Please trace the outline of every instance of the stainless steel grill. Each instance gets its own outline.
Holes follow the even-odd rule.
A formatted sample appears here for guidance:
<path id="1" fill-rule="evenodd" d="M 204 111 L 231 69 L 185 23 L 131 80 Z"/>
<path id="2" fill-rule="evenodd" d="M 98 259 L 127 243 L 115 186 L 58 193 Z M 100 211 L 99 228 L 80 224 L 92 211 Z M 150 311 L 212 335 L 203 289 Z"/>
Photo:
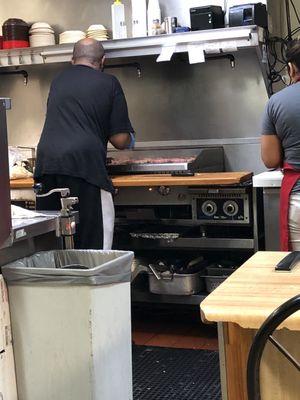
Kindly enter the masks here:
<path id="1" fill-rule="evenodd" d="M 193 149 L 188 148 L 176 149 L 172 149 L 168 148 L 140 150 L 118 154 L 110 153 L 107 162 L 107 168 L 110 175 L 135 174 L 157 174 L 172 173 L 176 172 L 180 173 L 189 172 L 193 173 L 198 172 L 220 172 L 224 171 L 224 156 L 222 147 L 204 147 Z"/>

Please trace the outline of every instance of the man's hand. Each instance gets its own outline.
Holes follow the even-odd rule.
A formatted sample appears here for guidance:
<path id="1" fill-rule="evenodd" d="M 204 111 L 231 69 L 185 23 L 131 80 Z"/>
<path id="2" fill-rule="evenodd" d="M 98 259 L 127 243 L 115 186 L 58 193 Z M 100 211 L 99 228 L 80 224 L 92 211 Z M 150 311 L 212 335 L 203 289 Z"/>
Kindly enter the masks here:
<path id="1" fill-rule="evenodd" d="M 114 135 L 109 138 L 110 143 L 117 149 L 120 150 L 130 149 L 134 148 L 135 141 L 134 136 L 134 134 L 124 133 L 120 133 Z"/>
<path id="2" fill-rule="evenodd" d="M 282 167 L 283 161 L 283 151 L 280 139 L 278 137 L 276 134 L 272 135 L 267 134 L 269 135 L 262 135 L 261 140 L 261 156 L 264 163 L 267 168 L 278 168 Z"/>

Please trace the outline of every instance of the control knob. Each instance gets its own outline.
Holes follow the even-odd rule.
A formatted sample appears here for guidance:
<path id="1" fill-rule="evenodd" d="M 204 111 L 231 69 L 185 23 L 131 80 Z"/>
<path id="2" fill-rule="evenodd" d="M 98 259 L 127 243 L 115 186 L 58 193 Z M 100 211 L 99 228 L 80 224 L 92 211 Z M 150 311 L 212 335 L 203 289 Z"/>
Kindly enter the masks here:
<path id="1" fill-rule="evenodd" d="M 226 215 L 230 217 L 234 217 L 238 212 L 239 208 L 238 204 L 234 201 L 226 201 L 223 206 L 223 210 Z"/>
<path id="2" fill-rule="evenodd" d="M 205 216 L 211 217 L 215 215 L 217 211 L 217 206 L 215 202 L 210 200 L 206 200 L 202 205 L 202 211 Z"/>

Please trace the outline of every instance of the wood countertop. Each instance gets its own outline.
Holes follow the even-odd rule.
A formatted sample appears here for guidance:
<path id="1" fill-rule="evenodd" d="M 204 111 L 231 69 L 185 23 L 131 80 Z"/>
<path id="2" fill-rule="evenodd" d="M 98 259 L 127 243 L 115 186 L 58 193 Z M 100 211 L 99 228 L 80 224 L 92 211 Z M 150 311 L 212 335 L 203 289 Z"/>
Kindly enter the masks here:
<path id="1" fill-rule="evenodd" d="M 289 253 L 278 252 L 258 252 L 252 257 L 204 300 L 201 304 L 202 320 L 209 322 L 226 322 L 235 323 L 243 328 L 258 329 L 261 325 L 274 310 L 283 303 L 296 295 L 300 294 L 300 267 L 299 263 L 291 272 L 274 272 L 275 265 Z M 281 327 L 287 328 L 291 330 L 300 331 L 300 310 L 284 322 Z"/>
<path id="2" fill-rule="evenodd" d="M 193 176 L 172 177 L 170 174 L 158 174 L 136 175 L 129 175 L 113 177 L 112 181 L 115 187 L 132 187 L 155 186 L 184 186 L 225 185 L 234 185 L 242 183 L 251 179 L 253 174 L 249 172 L 224 172 L 220 173 L 198 173 Z M 11 189 L 22 189 L 31 188 L 33 184 L 33 179 L 18 179 L 16 180 L 11 180 L 10 183 Z"/>
<path id="3" fill-rule="evenodd" d="M 112 180 L 115 187 L 126 187 L 133 186 L 131 187 L 152 186 L 185 186 L 214 185 L 233 185 L 241 183 L 251 179 L 253 173 L 247 172 L 223 172 L 221 173 L 198 173 L 193 176 L 189 176 L 175 177 L 168 174 L 131 175 L 115 177 Z"/>

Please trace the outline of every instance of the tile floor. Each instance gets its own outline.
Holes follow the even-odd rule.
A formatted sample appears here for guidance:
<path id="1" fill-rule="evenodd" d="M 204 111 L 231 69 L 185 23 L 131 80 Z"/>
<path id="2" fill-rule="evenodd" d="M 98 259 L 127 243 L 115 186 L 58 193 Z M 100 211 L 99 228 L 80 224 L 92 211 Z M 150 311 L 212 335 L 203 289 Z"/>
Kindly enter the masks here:
<path id="1" fill-rule="evenodd" d="M 201 323 L 198 308 L 188 309 L 177 308 L 173 306 L 169 308 L 162 309 L 155 307 L 151 309 L 148 304 L 144 309 L 140 305 L 137 309 L 133 309 L 133 340 L 136 345 L 141 345 L 176 348 L 195 349 L 218 350 L 217 330 L 215 325 L 206 325 Z"/>

